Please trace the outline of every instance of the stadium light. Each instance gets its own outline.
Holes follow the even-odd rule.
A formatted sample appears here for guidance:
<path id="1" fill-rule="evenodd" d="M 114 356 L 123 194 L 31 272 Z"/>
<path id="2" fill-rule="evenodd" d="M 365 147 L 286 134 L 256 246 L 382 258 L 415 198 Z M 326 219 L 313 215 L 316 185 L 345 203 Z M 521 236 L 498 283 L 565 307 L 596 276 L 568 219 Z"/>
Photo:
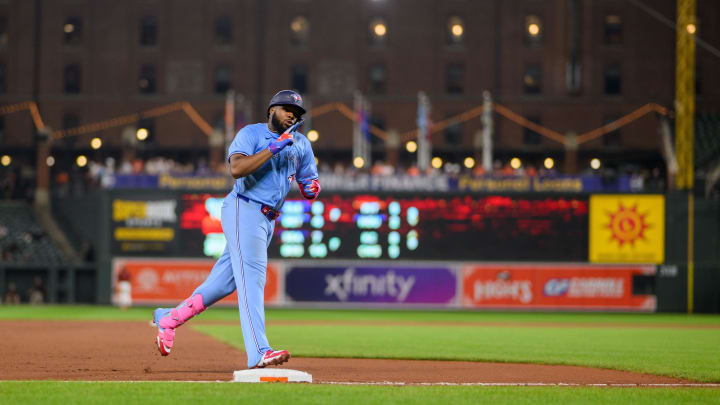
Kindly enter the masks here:
<path id="1" fill-rule="evenodd" d="M 147 139 L 149 134 L 149 131 L 145 128 L 139 128 L 136 133 L 136 136 L 139 141 L 143 141 Z"/>
<path id="2" fill-rule="evenodd" d="M 459 24 L 456 24 L 452 26 L 452 34 L 457 37 L 458 37 L 462 36 L 463 32 L 463 26 Z"/>
<path id="3" fill-rule="evenodd" d="M 75 29 L 75 28 L 74 24 L 69 23 L 64 25 L 64 32 L 70 34 L 68 33 L 72 33 Z"/>
<path id="4" fill-rule="evenodd" d="M 686 28 L 688 33 L 692 35 L 696 33 L 697 29 L 696 25 L 691 23 L 692 24 L 688 24 Z"/>
<path id="5" fill-rule="evenodd" d="M 12 161 L 12 158 L 8 155 L 3 155 L 0 159 L 0 163 L 4 166 L 9 166 Z"/>
<path id="6" fill-rule="evenodd" d="M 551 158 L 549 157 L 544 160 L 544 167 L 547 169 L 552 169 L 554 166 L 554 160 Z"/>
<path id="7" fill-rule="evenodd" d="M 417 150 L 418 146 L 416 142 L 414 141 L 408 141 L 405 146 L 406 146 L 406 150 L 411 153 L 415 153 Z"/>
<path id="8" fill-rule="evenodd" d="M 516 157 L 513 157 L 510 162 L 510 166 L 514 169 L 519 169 L 522 165 L 522 163 L 520 159 Z"/>
<path id="9" fill-rule="evenodd" d="M 601 166 L 601 161 L 597 158 L 593 158 L 590 163 L 591 168 L 595 170 L 599 169 Z"/>
<path id="10" fill-rule="evenodd" d="M 432 168 L 439 169 L 441 168 L 443 164 L 443 160 L 439 157 L 434 157 L 431 161 Z"/>
<path id="11" fill-rule="evenodd" d="M 353 165 L 357 168 L 362 168 L 365 164 L 365 162 L 363 158 L 358 156 L 359 157 L 355 157 L 353 161 Z"/>
<path id="12" fill-rule="evenodd" d="M 318 140 L 319 136 L 319 135 L 318 131 L 313 129 L 314 130 L 310 130 L 307 134 L 307 138 L 312 142 L 316 142 Z"/>
<path id="13" fill-rule="evenodd" d="M 79 155 L 76 160 L 76 164 L 80 167 L 85 167 L 87 164 L 87 158 L 83 155 Z"/>
<path id="14" fill-rule="evenodd" d="M 299 16 L 292 20 L 292 21 L 290 25 L 292 31 L 299 33 L 306 30 L 307 28 L 308 23 L 307 18 L 306 18 L 302 16 Z"/>
<path id="15" fill-rule="evenodd" d="M 383 37 L 387 32 L 387 27 L 382 23 L 378 23 L 374 25 L 373 30 L 376 36 L 381 37 Z"/>
<path id="16" fill-rule="evenodd" d="M 471 157 L 466 157 L 464 160 L 464 166 L 469 169 L 473 168 L 475 165 L 475 159 Z"/>
<path id="17" fill-rule="evenodd" d="M 540 28 L 538 24 L 534 23 L 530 24 L 529 24 L 527 28 L 528 32 L 531 36 L 537 36 L 540 32 Z"/>
<path id="18" fill-rule="evenodd" d="M 54 166 L 55 162 L 55 158 L 53 156 L 49 156 L 46 158 L 46 162 L 47 166 L 51 167 Z"/>
<path id="19" fill-rule="evenodd" d="M 102 141 L 100 138 L 96 137 L 92 139 L 90 143 L 92 149 L 96 150 L 100 148 L 102 145 Z"/>

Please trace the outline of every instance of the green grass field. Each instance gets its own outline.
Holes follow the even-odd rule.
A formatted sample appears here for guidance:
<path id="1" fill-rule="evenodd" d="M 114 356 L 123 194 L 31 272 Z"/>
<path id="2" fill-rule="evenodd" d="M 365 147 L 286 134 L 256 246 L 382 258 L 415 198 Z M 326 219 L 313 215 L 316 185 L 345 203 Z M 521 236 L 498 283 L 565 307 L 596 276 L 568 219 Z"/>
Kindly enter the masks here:
<path id="1" fill-rule="evenodd" d="M 294 356 L 311 357 L 352 357 L 456 360 L 471 354 L 472 360 L 510 362 L 580 365 L 643 372 L 709 382 L 720 382 L 720 316 L 663 314 L 518 313 L 427 311 L 304 310 L 268 309 L 268 335 L 275 346 L 291 348 Z M 132 403 L 163 400 L 169 386 L 182 399 L 216 400 L 224 403 L 241 402 L 257 399 L 283 403 L 430 403 L 444 401 L 463 403 L 489 402 L 498 403 L 720 403 L 720 389 L 653 388 L 409 386 L 358 386 L 203 383 L 97 383 L 35 381 L 0 383 L 0 403 Z M 152 308 L 137 308 L 124 312 L 110 307 L 90 306 L 0 307 L 0 319 L 39 319 L 148 321 Z M 196 330 L 241 348 L 242 338 L 236 308 L 212 308 L 191 323 Z"/>

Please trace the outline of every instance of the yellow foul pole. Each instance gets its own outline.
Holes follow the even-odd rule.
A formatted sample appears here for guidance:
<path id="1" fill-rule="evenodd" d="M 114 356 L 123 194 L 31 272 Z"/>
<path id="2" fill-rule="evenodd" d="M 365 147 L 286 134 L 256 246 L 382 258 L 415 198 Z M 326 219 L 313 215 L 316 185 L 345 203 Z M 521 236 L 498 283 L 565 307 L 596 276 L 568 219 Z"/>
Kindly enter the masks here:
<path id="1" fill-rule="evenodd" d="M 688 209 L 687 262 L 688 273 L 687 286 L 687 313 L 693 313 L 694 262 L 693 236 L 694 228 L 694 202 L 693 198 L 694 176 L 694 161 L 693 157 L 694 147 L 695 84 L 695 36 L 697 32 L 696 13 L 696 0 L 677 0 L 676 77 L 676 94 L 675 105 L 676 115 L 675 142 L 678 164 L 678 171 L 675 182 L 676 189 L 688 191 Z"/>

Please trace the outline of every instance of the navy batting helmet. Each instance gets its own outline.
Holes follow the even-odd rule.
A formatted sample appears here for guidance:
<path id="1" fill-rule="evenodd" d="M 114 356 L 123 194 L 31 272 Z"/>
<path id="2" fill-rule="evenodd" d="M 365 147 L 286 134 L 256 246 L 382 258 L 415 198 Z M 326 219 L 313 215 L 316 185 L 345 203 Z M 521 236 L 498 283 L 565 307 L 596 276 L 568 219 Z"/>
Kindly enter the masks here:
<path id="1" fill-rule="evenodd" d="M 306 111 L 303 107 L 302 97 L 297 92 L 290 90 L 282 90 L 275 94 L 270 101 L 267 110 L 267 114 L 269 117 L 269 111 L 271 107 L 279 105 L 291 105 L 299 108 L 301 112 L 300 116 L 305 115 Z"/>

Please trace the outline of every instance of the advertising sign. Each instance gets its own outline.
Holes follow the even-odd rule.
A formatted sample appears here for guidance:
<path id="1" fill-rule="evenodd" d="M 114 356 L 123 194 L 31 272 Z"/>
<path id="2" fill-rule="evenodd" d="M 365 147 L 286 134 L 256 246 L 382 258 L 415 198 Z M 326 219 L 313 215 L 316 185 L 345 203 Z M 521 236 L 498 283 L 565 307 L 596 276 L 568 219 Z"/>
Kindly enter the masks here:
<path id="1" fill-rule="evenodd" d="M 378 303 L 394 305 L 407 304 L 430 304 L 446 306 L 453 304 L 456 296 L 456 275 L 450 268 L 426 267 L 375 266 L 359 267 L 339 267 L 292 267 L 287 271 L 285 281 L 286 295 L 289 300 L 304 302 L 349 303 Z"/>
<path id="2" fill-rule="evenodd" d="M 635 265 L 617 266 L 573 265 L 534 265 L 496 264 L 491 265 L 465 266 L 462 270 L 462 306 L 476 308 L 548 309 L 622 310 L 655 311 L 656 299 L 654 295 L 633 295 L 633 285 L 634 277 L 654 275 L 656 267 Z"/>
<path id="3" fill-rule="evenodd" d="M 132 289 L 132 297 L 133 303 L 142 304 L 161 304 L 176 305 L 182 300 L 190 296 L 195 289 L 205 280 L 210 273 L 215 262 L 214 260 L 198 259 L 156 259 L 125 258 L 113 260 L 113 281 L 117 282 L 117 276 L 123 268 L 129 273 Z M 265 304 L 278 303 L 278 267 L 269 262 L 266 275 L 265 296 Z M 220 301 L 219 304 L 237 305 L 237 294 L 233 293 Z"/>
<path id="4" fill-rule="evenodd" d="M 177 219 L 176 208 L 177 202 L 174 198 L 160 199 L 130 199 L 118 198 L 113 200 L 111 209 L 112 219 L 113 250 L 118 253 L 128 253 L 135 252 L 142 253 L 155 252 L 156 254 L 160 252 L 164 253 L 170 251 L 176 235 Z"/>
<path id="5" fill-rule="evenodd" d="M 665 227 L 665 206 L 664 195 L 592 195 L 590 199 L 590 219 L 589 258 L 591 262 L 602 263 L 649 263 L 660 264 L 664 263 Z"/>

